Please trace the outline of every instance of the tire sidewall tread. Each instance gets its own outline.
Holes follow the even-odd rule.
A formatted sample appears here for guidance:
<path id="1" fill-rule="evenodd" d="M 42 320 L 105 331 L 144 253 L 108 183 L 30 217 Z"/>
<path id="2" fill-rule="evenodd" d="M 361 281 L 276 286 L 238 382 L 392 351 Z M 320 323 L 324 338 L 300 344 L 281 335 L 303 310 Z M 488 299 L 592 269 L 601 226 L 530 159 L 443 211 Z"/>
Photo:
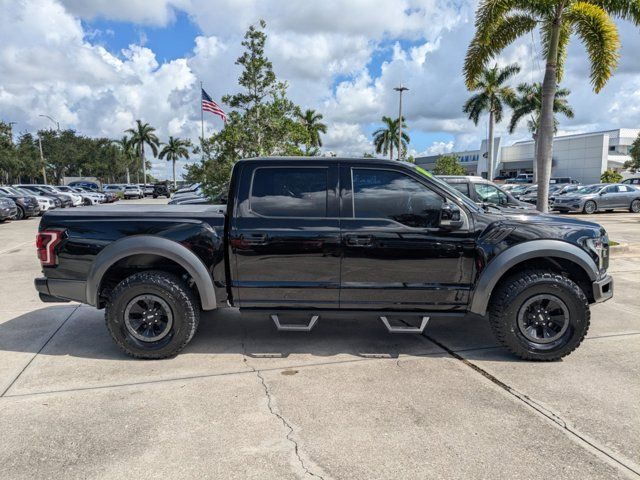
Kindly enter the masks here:
<path id="1" fill-rule="evenodd" d="M 558 360 L 569 354 L 579 346 L 587 334 L 590 324 L 590 311 L 588 301 L 582 289 L 570 279 L 558 273 L 540 270 L 526 270 L 508 278 L 499 285 L 492 297 L 489 309 L 489 320 L 491 328 L 498 341 L 513 354 L 525 360 L 548 361 Z M 518 298 L 542 285 L 547 293 L 551 293 L 563 300 L 569 309 L 571 334 L 563 345 L 550 350 L 532 350 L 529 346 L 525 345 L 517 325 L 517 314 L 522 305 L 522 301 L 515 302 Z M 534 291 L 529 296 L 539 293 Z"/>
<path id="2" fill-rule="evenodd" d="M 107 327 L 111 336 L 120 349 L 132 357 L 142 359 L 159 359 L 173 357 L 178 353 L 191 341 L 197 329 L 200 315 L 199 303 L 194 293 L 181 278 L 168 272 L 158 271 L 145 271 L 131 275 L 120 282 L 114 289 L 105 308 L 105 319 Z M 124 313 L 127 303 L 136 296 L 144 293 L 152 293 L 164 299 L 172 309 L 173 317 L 173 336 L 167 344 L 157 349 L 151 348 L 145 350 L 129 340 L 128 336 L 124 331 Z"/>

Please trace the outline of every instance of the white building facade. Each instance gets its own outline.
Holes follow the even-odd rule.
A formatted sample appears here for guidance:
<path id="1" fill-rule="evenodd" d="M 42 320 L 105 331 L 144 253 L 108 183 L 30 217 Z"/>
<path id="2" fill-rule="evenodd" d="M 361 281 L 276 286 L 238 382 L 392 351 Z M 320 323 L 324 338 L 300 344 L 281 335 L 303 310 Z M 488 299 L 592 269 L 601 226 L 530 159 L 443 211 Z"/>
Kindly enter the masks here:
<path id="1" fill-rule="evenodd" d="M 601 174 L 610 168 L 621 173 L 625 162 L 631 160 L 629 149 L 640 133 L 640 129 L 623 128 L 615 130 L 555 137 L 553 147 L 552 177 L 570 177 L 584 184 L 599 182 Z M 495 165 L 494 177 L 500 175 L 514 177 L 521 173 L 534 173 L 535 144 L 533 140 L 517 142 L 509 146 L 503 146 L 501 138 L 496 138 L 494 151 Z M 455 153 L 469 174 L 487 176 L 486 141 L 483 141 L 480 150 Z M 438 156 L 416 158 L 416 163 L 428 169 L 434 166 Z"/>

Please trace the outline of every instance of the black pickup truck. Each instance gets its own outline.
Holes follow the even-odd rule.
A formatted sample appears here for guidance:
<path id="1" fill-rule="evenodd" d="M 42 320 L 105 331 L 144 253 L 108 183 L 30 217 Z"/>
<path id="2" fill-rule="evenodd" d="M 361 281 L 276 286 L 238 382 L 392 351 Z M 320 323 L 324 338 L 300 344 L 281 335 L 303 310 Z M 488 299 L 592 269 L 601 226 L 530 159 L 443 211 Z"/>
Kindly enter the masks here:
<path id="1" fill-rule="evenodd" d="M 116 343 L 127 353 L 137 358 L 162 358 L 175 355 L 189 343 L 197 328 L 201 311 L 238 306 L 241 312 L 270 316 L 279 330 L 310 331 L 321 315 L 377 316 L 392 333 L 422 333 L 430 317 L 478 316 L 487 318 L 498 340 L 519 357 L 531 360 L 555 360 L 572 352 L 586 335 L 590 320 L 589 305 L 609 299 L 613 294 L 613 281 L 607 273 L 609 244 L 605 230 L 597 224 L 554 216 L 510 213 L 491 206 L 481 207 L 423 169 L 407 163 L 374 159 L 298 158 L 243 159 L 234 167 L 226 206 L 119 206 L 47 212 L 42 219 L 36 245 L 45 276 L 34 281 L 43 301 L 73 300 L 106 309 L 106 325 Z"/>

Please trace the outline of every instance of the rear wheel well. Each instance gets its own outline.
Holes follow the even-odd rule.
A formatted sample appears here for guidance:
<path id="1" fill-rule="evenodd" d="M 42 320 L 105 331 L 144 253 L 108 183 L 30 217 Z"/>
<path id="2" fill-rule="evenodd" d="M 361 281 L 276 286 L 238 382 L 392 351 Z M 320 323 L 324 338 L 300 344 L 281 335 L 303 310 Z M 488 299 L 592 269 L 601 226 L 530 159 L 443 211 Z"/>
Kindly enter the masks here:
<path id="1" fill-rule="evenodd" d="M 490 304 L 494 294 L 498 290 L 499 286 L 510 277 L 527 270 L 545 270 L 555 272 L 563 275 L 570 279 L 578 285 L 584 293 L 590 304 L 595 301 L 592 288 L 592 282 L 589 276 L 581 266 L 567 259 L 554 257 L 540 257 L 532 259 L 526 260 L 515 265 L 505 272 L 492 290 Z"/>
<path id="2" fill-rule="evenodd" d="M 103 308 L 105 305 L 114 288 L 124 279 L 136 273 L 152 270 L 157 271 L 164 271 L 175 275 L 185 280 L 187 284 L 194 292 L 196 298 L 200 299 L 200 293 L 194 281 L 185 268 L 176 262 L 160 255 L 152 254 L 135 254 L 119 260 L 109 267 L 102 278 L 98 290 L 98 308 Z"/>

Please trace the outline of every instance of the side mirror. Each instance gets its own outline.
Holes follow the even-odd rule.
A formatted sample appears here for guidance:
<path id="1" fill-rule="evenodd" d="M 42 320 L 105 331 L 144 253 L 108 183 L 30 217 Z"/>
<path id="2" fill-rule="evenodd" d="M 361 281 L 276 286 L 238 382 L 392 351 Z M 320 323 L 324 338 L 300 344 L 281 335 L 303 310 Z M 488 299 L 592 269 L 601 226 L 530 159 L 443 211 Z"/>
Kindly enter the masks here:
<path id="1" fill-rule="evenodd" d="M 606 194 L 607 192 L 604 190 L 600 192 L 599 195 L 602 196 Z"/>
<path id="2" fill-rule="evenodd" d="M 462 219 L 462 214 L 459 207 L 457 205 L 450 203 L 444 203 L 441 210 L 440 223 L 440 227 L 453 230 L 461 228 L 464 224 L 464 221 Z"/>

